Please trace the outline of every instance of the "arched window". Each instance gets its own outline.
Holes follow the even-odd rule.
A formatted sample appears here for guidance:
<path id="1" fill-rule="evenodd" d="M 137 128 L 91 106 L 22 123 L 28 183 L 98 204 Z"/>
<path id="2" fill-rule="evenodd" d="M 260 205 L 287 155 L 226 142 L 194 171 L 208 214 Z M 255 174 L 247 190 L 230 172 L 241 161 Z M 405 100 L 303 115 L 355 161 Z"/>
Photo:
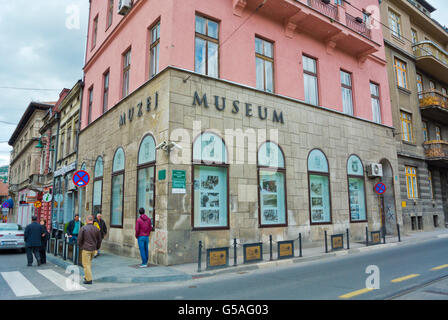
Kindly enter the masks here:
<path id="1" fill-rule="evenodd" d="M 310 152 L 308 159 L 309 194 L 310 208 L 310 214 L 311 224 L 328 224 L 332 222 L 331 213 L 330 185 L 329 176 L 329 168 L 327 159 L 324 153 L 320 149 L 315 149 Z"/>
<path id="2" fill-rule="evenodd" d="M 81 219 L 84 215 L 85 217 L 84 211 L 86 195 L 86 188 L 84 187 L 80 188 L 79 187 L 79 191 L 78 195 L 79 199 L 78 204 L 78 213 Z M 85 162 L 81 166 L 80 170 L 85 171 L 87 171 L 87 167 Z"/>
<path id="3" fill-rule="evenodd" d="M 204 132 L 193 142 L 193 175 L 194 179 L 193 186 L 193 210 L 192 221 L 193 229 L 207 228 L 220 229 L 228 229 L 228 176 L 227 151 L 223 140 L 215 134 L 210 132 Z"/>
<path id="4" fill-rule="evenodd" d="M 111 204 L 111 227 L 116 227 L 123 228 L 123 218 L 124 196 L 124 187 L 125 165 L 125 155 L 123 149 L 119 148 L 115 153 L 113 160 L 112 172 L 111 195 L 112 193 Z"/>
<path id="5" fill-rule="evenodd" d="M 364 174 L 364 170 L 362 162 L 360 158 L 355 155 L 349 157 L 347 164 L 347 172 L 348 182 L 349 196 L 350 218 L 350 222 L 367 222 L 366 200 L 365 191 Z"/>
<path id="6" fill-rule="evenodd" d="M 102 212 L 102 200 L 103 172 L 104 170 L 103 159 L 101 156 L 97 158 L 94 169 L 94 173 L 92 199 L 92 206 L 93 210 L 92 212 L 95 218 L 97 214 Z"/>
<path id="7" fill-rule="evenodd" d="M 155 211 L 155 170 L 156 156 L 155 141 L 152 135 L 148 134 L 143 139 L 140 145 L 138 156 L 137 171 L 137 206 L 136 219 L 137 217 L 138 208 L 144 208 L 147 215 L 152 218 L 152 221 L 154 225 Z"/>
<path id="8" fill-rule="evenodd" d="M 259 197 L 259 223 L 260 227 L 273 226 L 287 226 L 286 191 L 286 173 L 284 156 L 282 151 L 277 144 L 270 142 L 265 142 L 260 148 L 258 152 Z"/>

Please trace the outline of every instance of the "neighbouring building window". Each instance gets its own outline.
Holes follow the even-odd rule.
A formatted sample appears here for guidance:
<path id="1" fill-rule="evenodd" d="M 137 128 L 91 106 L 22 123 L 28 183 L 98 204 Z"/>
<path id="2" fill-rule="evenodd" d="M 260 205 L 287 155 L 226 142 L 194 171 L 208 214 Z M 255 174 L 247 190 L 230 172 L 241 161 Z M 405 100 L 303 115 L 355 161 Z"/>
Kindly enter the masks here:
<path id="1" fill-rule="evenodd" d="M 424 89 L 423 84 L 423 80 L 422 75 L 417 73 L 416 75 L 417 83 L 417 90 L 419 94 L 419 99 L 423 98 L 421 97 L 423 96 L 419 93 L 423 92 Z"/>
<path id="2" fill-rule="evenodd" d="M 155 76 L 159 71 L 159 64 L 160 42 L 160 21 L 159 23 L 151 29 L 151 35 L 150 56 L 150 76 L 151 78 Z"/>
<path id="3" fill-rule="evenodd" d="M 65 133 L 62 133 L 60 139 L 61 139 L 60 146 L 60 152 L 58 161 L 59 160 L 60 160 L 64 158 L 65 152 L 64 154 L 65 138 Z"/>
<path id="4" fill-rule="evenodd" d="M 405 166 L 406 179 L 407 187 L 407 194 L 409 199 L 413 199 L 418 198 L 417 179 L 417 168 L 409 166 Z"/>
<path id="5" fill-rule="evenodd" d="M 379 86 L 376 84 L 371 82 L 370 84 L 371 98 L 372 109 L 373 121 L 377 123 L 381 123 L 381 107 L 380 103 Z"/>
<path id="6" fill-rule="evenodd" d="M 93 28 L 92 45 L 92 50 L 96 45 L 97 38 L 98 24 L 98 15 L 97 15 L 94 20 L 93 23 Z"/>
<path id="7" fill-rule="evenodd" d="M 317 106 L 319 102 L 318 95 L 318 85 L 317 66 L 317 62 L 315 59 L 305 56 L 302 57 L 303 61 L 304 82 L 305 102 Z"/>
<path id="8" fill-rule="evenodd" d="M 412 143 L 414 141 L 413 136 L 412 117 L 412 115 L 406 112 L 401 111 L 400 115 L 402 128 L 402 140 L 408 142 Z"/>
<path id="9" fill-rule="evenodd" d="M 213 77 L 219 77 L 219 24 L 216 22 L 200 16 L 196 16 L 195 23 L 195 72 Z"/>
<path id="10" fill-rule="evenodd" d="M 418 35 L 416 30 L 412 29 L 411 28 L 412 38 L 412 44 L 417 44 L 418 42 Z M 414 46 L 414 50 L 416 49 Z"/>
<path id="11" fill-rule="evenodd" d="M 423 131 L 424 142 L 430 141 L 429 140 L 428 129 L 428 125 L 427 121 L 423 121 L 422 123 Z"/>
<path id="12" fill-rule="evenodd" d="M 278 145 L 272 142 L 265 142 L 260 148 L 258 152 L 259 197 L 259 207 L 260 213 L 259 222 L 261 227 L 266 226 L 283 225 L 287 225 L 286 204 L 286 172 L 284 155 Z"/>
<path id="13" fill-rule="evenodd" d="M 403 88 L 408 89 L 407 78 L 407 67 L 406 63 L 396 58 L 395 59 L 394 66 L 397 79 L 397 83 L 399 87 Z"/>
<path id="14" fill-rule="evenodd" d="M 71 146 L 72 138 L 71 140 L 72 132 L 72 127 L 70 127 L 72 126 L 68 127 L 67 132 L 67 136 L 66 153 L 67 155 L 71 153 Z"/>
<path id="15" fill-rule="evenodd" d="M 103 76 L 103 113 L 105 113 L 107 111 L 108 107 L 108 101 L 109 85 L 110 71 L 108 70 Z"/>
<path id="16" fill-rule="evenodd" d="M 430 189 L 431 198 L 434 199 L 435 199 L 435 195 L 433 185 L 432 172 L 430 169 L 428 172 L 429 187 Z"/>
<path id="17" fill-rule="evenodd" d="M 400 15 L 399 15 L 393 11 L 390 10 L 389 13 L 389 25 L 393 35 L 397 37 L 401 38 L 401 19 Z"/>
<path id="18" fill-rule="evenodd" d="M 107 28 L 109 28 L 112 24 L 113 20 L 114 6 L 114 0 L 109 0 L 108 10 L 107 21 Z"/>
<path id="19" fill-rule="evenodd" d="M 435 82 L 431 80 L 429 83 L 430 85 L 430 90 L 432 93 L 431 95 L 435 96 L 434 95 L 435 90 L 436 92 L 436 87 Z"/>
<path id="20" fill-rule="evenodd" d="M 113 160 L 112 177 L 112 181 L 111 186 L 112 190 L 111 207 L 111 227 L 117 227 L 121 228 L 123 225 L 124 187 L 125 165 L 125 155 L 123 149 L 119 148 L 116 152 Z"/>
<path id="21" fill-rule="evenodd" d="M 257 89 L 273 93 L 274 91 L 274 64 L 273 47 L 273 43 L 263 40 L 259 38 L 255 38 L 256 64 L 256 83 Z"/>
<path id="22" fill-rule="evenodd" d="M 140 145 L 140 148 L 138 153 L 137 174 L 137 210 L 140 208 L 144 208 L 147 215 L 152 218 L 153 223 L 155 226 L 155 182 L 156 146 L 155 141 L 152 135 L 146 135 Z M 137 213 L 136 218 L 137 220 Z"/>
<path id="23" fill-rule="evenodd" d="M 227 152 L 225 144 L 223 140 L 215 134 L 210 132 L 206 132 L 197 137 L 193 144 L 193 192 L 194 196 L 193 203 L 193 228 L 228 228 L 229 223 L 228 218 L 228 175 Z"/>
<path id="24" fill-rule="evenodd" d="M 353 222 L 367 221 L 367 217 L 365 189 L 364 168 L 361 159 L 355 155 L 353 155 L 348 159 L 347 168 L 349 196 L 350 217 L 350 221 Z"/>
<path id="25" fill-rule="evenodd" d="M 104 170 L 103 159 L 102 157 L 98 157 L 96 161 L 94 171 L 93 190 L 92 195 L 93 193 L 92 204 L 92 211 L 95 218 L 97 214 L 102 212 L 102 202 L 103 180 L 103 176 Z"/>
<path id="26" fill-rule="evenodd" d="M 317 149 L 315 149 L 310 152 L 308 159 L 309 194 L 310 208 L 311 224 L 331 223 L 330 181 L 329 178 L 329 168 L 327 159 L 323 152 Z"/>
<path id="27" fill-rule="evenodd" d="M 351 74 L 341 70 L 341 80 L 342 92 L 343 112 L 346 114 L 354 116 L 353 115 L 353 104 L 352 87 L 352 83 Z"/>
<path id="28" fill-rule="evenodd" d="M 436 140 L 442 140 L 441 130 L 439 126 L 435 126 L 435 136 Z"/>
<path id="29" fill-rule="evenodd" d="M 89 125 L 92 121 L 92 116 L 93 98 L 93 86 L 89 88 L 88 93 L 88 123 Z"/>
<path id="30" fill-rule="evenodd" d="M 442 91 L 443 99 L 446 103 L 448 97 L 447 96 L 447 90 L 446 88 L 442 88 Z"/>
<path id="31" fill-rule="evenodd" d="M 130 49 L 123 54 L 123 75 L 122 94 L 122 98 L 125 98 L 129 93 L 130 72 L 131 64 L 131 49 Z"/>

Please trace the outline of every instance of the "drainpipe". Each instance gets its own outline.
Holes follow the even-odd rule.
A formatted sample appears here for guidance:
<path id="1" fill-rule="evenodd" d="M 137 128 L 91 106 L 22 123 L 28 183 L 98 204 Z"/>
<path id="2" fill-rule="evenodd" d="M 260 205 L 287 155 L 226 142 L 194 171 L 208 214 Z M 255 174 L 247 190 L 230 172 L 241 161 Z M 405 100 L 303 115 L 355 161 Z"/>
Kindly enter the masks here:
<path id="1" fill-rule="evenodd" d="M 51 233 L 53 233 L 53 228 L 54 230 L 53 223 L 53 211 L 55 210 L 54 206 L 55 198 L 55 170 L 57 161 L 58 153 L 60 128 L 60 114 L 58 111 L 55 115 L 55 119 L 57 120 L 57 130 L 55 147 L 52 171 L 53 171 L 53 190 L 52 195 L 53 193 L 52 202 L 52 211 L 51 209 L 52 216 L 51 214 L 52 220 L 52 224 Z M 51 136 L 50 138 L 50 144 L 51 142 Z M 59 217 L 56 217 L 56 221 L 57 219 Z"/>

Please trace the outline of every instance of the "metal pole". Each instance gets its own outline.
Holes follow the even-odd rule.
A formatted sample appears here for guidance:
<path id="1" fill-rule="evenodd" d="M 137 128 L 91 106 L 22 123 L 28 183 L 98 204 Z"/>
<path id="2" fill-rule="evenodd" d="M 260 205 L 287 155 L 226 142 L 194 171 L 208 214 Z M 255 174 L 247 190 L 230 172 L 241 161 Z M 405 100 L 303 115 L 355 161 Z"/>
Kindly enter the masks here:
<path id="1" fill-rule="evenodd" d="M 400 227 L 398 223 L 397 224 L 398 238 L 398 242 L 401 242 L 400 229 Z"/>
<path id="2" fill-rule="evenodd" d="M 386 234 L 384 229 L 383 234 L 383 243 L 386 244 Z"/>
<path id="3" fill-rule="evenodd" d="M 302 236 L 300 232 L 299 235 L 299 257 L 302 257 Z"/>
<path id="4" fill-rule="evenodd" d="M 76 243 L 73 246 L 73 264 L 76 265 L 78 264 L 78 247 Z"/>
<path id="5" fill-rule="evenodd" d="M 202 248 L 202 241 L 199 241 L 198 252 L 198 272 L 201 272 L 201 264 Z"/>
<path id="6" fill-rule="evenodd" d="M 63 260 L 66 260 L 67 258 L 67 240 L 66 242 L 67 238 L 65 237 L 64 236 L 63 249 Z"/>
<path id="7" fill-rule="evenodd" d="M 325 237 L 325 253 L 328 253 L 327 237 L 327 232 L 325 229 L 324 233 Z"/>
<path id="8" fill-rule="evenodd" d="M 237 240 L 238 239 L 234 238 L 234 266 L 237 266 Z"/>
<path id="9" fill-rule="evenodd" d="M 53 251 L 54 256 L 57 256 L 58 244 L 58 239 L 56 236 L 55 241 L 55 242 L 54 253 Z"/>
<path id="10" fill-rule="evenodd" d="M 369 244 L 368 231 L 368 227 L 366 227 L 366 246 L 370 245 Z"/>
<path id="11" fill-rule="evenodd" d="M 269 236 L 270 244 L 270 261 L 274 260 L 273 259 L 272 243 L 272 235 Z"/>
<path id="12" fill-rule="evenodd" d="M 347 227 L 346 231 L 347 237 L 347 249 L 350 249 L 350 239 L 349 230 Z"/>

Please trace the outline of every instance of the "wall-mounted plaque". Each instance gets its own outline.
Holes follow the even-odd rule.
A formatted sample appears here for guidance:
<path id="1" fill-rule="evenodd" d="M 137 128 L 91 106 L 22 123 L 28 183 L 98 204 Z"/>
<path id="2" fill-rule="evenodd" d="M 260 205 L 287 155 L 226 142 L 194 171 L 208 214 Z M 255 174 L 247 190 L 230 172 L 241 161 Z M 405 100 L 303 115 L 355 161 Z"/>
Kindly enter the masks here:
<path id="1" fill-rule="evenodd" d="M 261 261 L 263 260 L 262 251 L 262 243 L 255 243 L 251 244 L 244 244 L 243 247 L 244 259 L 244 263 L 249 263 Z"/>
<path id="2" fill-rule="evenodd" d="M 371 244 L 374 245 L 381 244 L 381 232 L 379 231 L 374 231 L 372 232 L 371 233 L 371 240 L 372 238 Z"/>
<path id="3" fill-rule="evenodd" d="M 283 259 L 290 258 L 294 257 L 294 241 L 281 241 L 279 242 L 278 243 L 278 259 Z"/>
<path id="4" fill-rule="evenodd" d="M 332 249 L 333 251 L 340 250 L 344 249 L 343 241 L 344 235 L 342 234 L 331 235 L 331 241 Z"/>
<path id="5" fill-rule="evenodd" d="M 223 247 L 225 248 L 221 248 L 207 249 L 207 265 L 206 270 L 215 269 L 226 267 L 229 265 L 229 247 Z"/>

